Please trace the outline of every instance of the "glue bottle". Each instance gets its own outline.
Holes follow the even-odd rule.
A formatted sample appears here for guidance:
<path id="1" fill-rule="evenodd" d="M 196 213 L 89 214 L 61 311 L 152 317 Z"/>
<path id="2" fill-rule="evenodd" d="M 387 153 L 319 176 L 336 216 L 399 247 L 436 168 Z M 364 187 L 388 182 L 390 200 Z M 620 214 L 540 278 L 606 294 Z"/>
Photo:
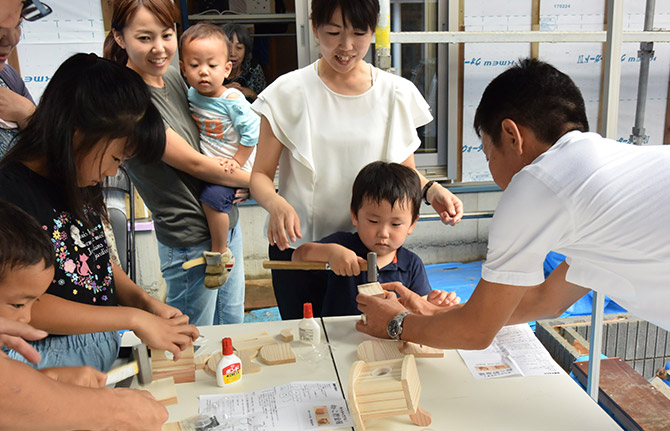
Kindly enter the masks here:
<path id="1" fill-rule="evenodd" d="M 305 344 L 311 344 L 316 345 L 320 343 L 320 327 L 313 317 L 312 303 L 304 303 L 303 310 L 303 319 L 299 323 L 298 328 L 300 341 Z"/>
<path id="2" fill-rule="evenodd" d="M 226 385 L 239 381 L 242 375 L 241 359 L 233 354 L 232 339 L 227 337 L 222 339 L 222 350 L 223 356 L 217 365 L 216 377 L 218 386 L 224 387 Z"/>

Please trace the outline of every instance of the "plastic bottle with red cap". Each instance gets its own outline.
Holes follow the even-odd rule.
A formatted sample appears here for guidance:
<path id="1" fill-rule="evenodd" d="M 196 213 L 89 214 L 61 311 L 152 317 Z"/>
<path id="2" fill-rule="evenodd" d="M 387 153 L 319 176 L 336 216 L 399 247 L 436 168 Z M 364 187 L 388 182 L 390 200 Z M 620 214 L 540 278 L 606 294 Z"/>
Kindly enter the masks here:
<path id="1" fill-rule="evenodd" d="M 216 377 L 218 386 L 223 387 L 241 380 L 242 374 L 241 360 L 233 352 L 232 340 L 228 337 L 222 339 L 222 350 L 223 356 L 217 365 Z"/>
<path id="2" fill-rule="evenodd" d="M 298 324 L 299 339 L 302 343 L 316 345 L 320 343 L 320 338 L 321 334 L 319 325 L 313 317 L 312 303 L 304 303 L 303 310 L 303 318 Z"/>

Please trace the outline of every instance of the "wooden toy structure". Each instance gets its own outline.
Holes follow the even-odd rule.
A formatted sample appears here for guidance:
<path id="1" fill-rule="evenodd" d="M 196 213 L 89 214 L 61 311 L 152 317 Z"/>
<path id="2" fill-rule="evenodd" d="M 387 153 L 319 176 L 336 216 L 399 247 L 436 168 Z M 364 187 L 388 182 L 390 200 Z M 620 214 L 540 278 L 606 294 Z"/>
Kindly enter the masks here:
<path id="1" fill-rule="evenodd" d="M 405 358 L 373 362 L 355 361 L 350 370 L 348 393 L 349 407 L 355 423 L 357 431 L 365 431 L 365 421 L 369 419 L 408 414 L 413 424 L 420 426 L 429 426 L 432 420 L 431 415 L 420 408 L 419 401 L 421 386 L 414 355 L 406 355 Z"/>

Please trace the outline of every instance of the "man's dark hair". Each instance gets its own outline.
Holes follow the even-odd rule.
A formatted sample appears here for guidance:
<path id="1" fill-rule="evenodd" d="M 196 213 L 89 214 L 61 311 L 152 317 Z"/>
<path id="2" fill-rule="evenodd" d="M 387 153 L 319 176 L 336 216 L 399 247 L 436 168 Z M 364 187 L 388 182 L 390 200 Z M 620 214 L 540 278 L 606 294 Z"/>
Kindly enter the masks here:
<path id="1" fill-rule="evenodd" d="M 484 133 L 490 136 L 494 145 L 499 145 L 502 121 L 507 118 L 522 126 L 529 128 L 541 142 L 552 145 L 565 133 L 575 130 L 587 132 L 589 128 L 582 96 L 578 88 L 569 76 L 561 72 L 549 64 L 535 59 L 521 59 L 518 63 L 502 73 L 489 83 L 483 94 L 475 115 L 474 127 L 479 138 Z"/>
<path id="2" fill-rule="evenodd" d="M 43 263 L 45 268 L 54 267 L 55 257 L 55 251 L 47 234 L 39 225 L 35 219 L 17 206 L 0 199 L 0 257 L 0 283 L 12 269 L 27 267 Z"/>
<path id="3" fill-rule="evenodd" d="M 349 22 L 354 29 L 374 31 L 376 27 L 380 8 L 378 0 L 313 0 L 311 7 L 311 19 L 315 28 L 325 25 L 329 23 L 335 10 L 339 7 L 341 10 L 344 26 Z"/>
<path id="4" fill-rule="evenodd" d="M 351 211 L 357 215 L 365 199 L 379 204 L 383 201 L 388 201 L 391 206 L 409 204 L 412 215 L 412 222 L 417 221 L 421 202 L 421 188 L 419 176 L 413 169 L 400 164 L 378 161 L 366 165 L 358 174 L 353 185 L 352 192 Z"/>

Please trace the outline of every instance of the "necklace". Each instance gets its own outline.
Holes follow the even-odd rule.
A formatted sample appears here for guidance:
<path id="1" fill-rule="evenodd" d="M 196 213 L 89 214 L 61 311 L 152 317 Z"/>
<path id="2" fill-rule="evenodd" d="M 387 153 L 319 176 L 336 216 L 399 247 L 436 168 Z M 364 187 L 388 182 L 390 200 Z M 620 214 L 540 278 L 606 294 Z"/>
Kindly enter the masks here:
<path id="1" fill-rule="evenodd" d="M 167 87 L 167 85 L 164 81 L 163 86 L 162 88 L 161 86 L 161 91 L 164 99 L 166 102 L 169 101 L 169 95 Z"/>

